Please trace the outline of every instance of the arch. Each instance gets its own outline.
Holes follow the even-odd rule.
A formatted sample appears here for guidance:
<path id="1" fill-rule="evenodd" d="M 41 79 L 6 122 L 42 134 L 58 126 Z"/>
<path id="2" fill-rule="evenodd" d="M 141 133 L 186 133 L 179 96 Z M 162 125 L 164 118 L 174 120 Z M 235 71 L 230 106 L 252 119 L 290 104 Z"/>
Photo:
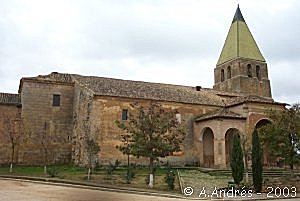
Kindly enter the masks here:
<path id="1" fill-rule="evenodd" d="M 266 144 L 264 144 L 263 148 L 262 146 L 263 158 L 263 164 L 265 165 L 269 165 L 267 164 L 271 163 L 269 154 L 267 153 L 269 152 L 268 149 L 268 145 Z M 272 121 L 266 118 L 261 118 L 263 119 L 260 119 L 256 122 L 255 127 L 255 129 L 258 129 L 264 126 L 265 125 L 273 123 L 271 122 Z"/>
<path id="2" fill-rule="evenodd" d="M 230 79 L 231 77 L 231 66 L 228 66 L 227 69 L 227 79 Z"/>
<path id="3" fill-rule="evenodd" d="M 247 67 L 247 76 L 251 78 L 252 76 L 252 68 L 251 64 L 248 64 Z"/>
<path id="4" fill-rule="evenodd" d="M 221 81 L 222 83 L 225 79 L 224 73 L 224 69 L 221 69 Z"/>
<path id="5" fill-rule="evenodd" d="M 214 165 L 214 135 L 212 129 L 208 127 L 207 127 L 205 128 L 204 128 L 202 136 L 203 154 L 203 166 L 206 167 L 213 167 Z"/>
<path id="6" fill-rule="evenodd" d="M 226 131 L 225 136 L 225 152 L 226 162 L 226 166 L 229 167 L 230 165 L 231 155 L 232 151 L 233 141 L 234 135 L 238 135 L 239 137 L 241 136 L 240 133 L 241 133 L 238 129 L 234 128 L 230 128 Z"/>
<path id="7" fill-rule="evenodd" d="M 270 123 L 272 123 L 271 120 L 270 120 L 266 118 L 261 118 L 263 119 L 260 119 L 256 122 L 255 127 L 257 129 L 261 128 L 261 127 Z"/>
<path id="8" fill-rule="evenodd" d="M 258 64 L 256 67 L 256 77 L 259 79 L 257 80 L 261 80 L 261 74 L 260 67 Z"/>

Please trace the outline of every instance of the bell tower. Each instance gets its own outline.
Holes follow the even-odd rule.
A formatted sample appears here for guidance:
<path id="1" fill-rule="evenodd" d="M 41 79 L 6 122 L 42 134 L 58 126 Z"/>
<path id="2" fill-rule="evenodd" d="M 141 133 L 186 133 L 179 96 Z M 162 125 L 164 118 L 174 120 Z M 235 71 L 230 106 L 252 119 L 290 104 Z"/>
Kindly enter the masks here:
<path id="1" fill-rule="evenodd" d="M 254 95 L 266 97 L 271 97 L 271 93 L 270 82 L 268 76 L 267 64 L 256 43 L 246 23 L 238 6 L 233 19 L 221 53 L 214 71 L 214 84 L 213 88 L 220 91 L 233 92 L 240 93 L 246 95 Z"/>

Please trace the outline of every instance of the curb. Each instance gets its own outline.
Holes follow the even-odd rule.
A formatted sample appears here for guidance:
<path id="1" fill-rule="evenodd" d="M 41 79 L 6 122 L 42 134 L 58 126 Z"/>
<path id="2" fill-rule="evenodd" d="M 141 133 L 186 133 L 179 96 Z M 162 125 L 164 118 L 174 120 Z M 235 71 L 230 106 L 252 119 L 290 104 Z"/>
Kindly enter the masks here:
<path id="1" fill-rule="evenodd" d="M 118 192 L 132 194 L 152 196 L 183 199 L 190 200 L 209 200 L 205 198 L 190 197 L 177 194 L 179 195 L 174 194 L 162 193 L 158 191 L 145 191 L 134 188 L 118 187 L 114 186 L 83 182 L 60 179 L 50 178 L 36 177 L 20 176 L 4 175 L 0 175 L 0 179 L 5 180 L 9 180 L 26 182 L 43 184 L 48 185 L 60 186 L 65 187 L 70 187 L 84 189 L 97 190 L 101 190 L 111 192 Z M 296 197 L 283 197 L 271 199 L 266 197 L 261 198 L 257 197 L 251 198 L 241 198 L 237 197 L 233 199 L 219 198 L 213 199 L 215 198 L 209 199 L 211 200 L 239 200 L 244 201 L 263 200 L 267 200 L 290 199 L 297 199 L 297 201 L 300 197 L 298 196 Z"/>

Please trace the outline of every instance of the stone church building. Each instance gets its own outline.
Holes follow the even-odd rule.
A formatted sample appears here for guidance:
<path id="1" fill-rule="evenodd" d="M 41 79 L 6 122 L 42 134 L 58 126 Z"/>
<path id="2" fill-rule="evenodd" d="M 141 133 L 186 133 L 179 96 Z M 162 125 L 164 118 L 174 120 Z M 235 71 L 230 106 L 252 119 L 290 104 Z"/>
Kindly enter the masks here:
<path id="1" fill-rule="evenodd" d="M 117 128 L 115 121 L 120 120 L 126 121 L 132 111 L 131 104 L 135 102 L 146 105 L 154 101 L 166 108 L 176 109 L 179 117 L 187 125 L 187 132 L 181 151 L 165 159 L 174 164 L 179 165 L 191 164 L 196 162 L 205 167 L 224 168 L 228 166 L 232 137 L 234 133 L 238 133 L 242 139 L 250 139 L 254 128 L 260 126 L 269 121 L 264 113 L 270 108 L 279 109 L 284 108 L 286 104 L 275 102 L 272 98 L 267 64 L 256 43 L 243 17 L 239 8 L 237 8 L 224 45 L 214 71 L 214 88 L 207 88 L 145 82 L 61 73 L 54 72 L 48 75 L 41 75 L 34 77 L 23 77 L 20 81 L 18 94 L 0 93 L 0 164 L 6 164 L 10 162 L 11 144 L 9 134 L 21 133 L 20 143 L 16 148 L 14 159 L 17 164 L 42 164 L 44 157 L 42 142 L 46 137 L 50 139 L 50 143 L 46 144 L 49 148 L 49 162 L 54 163 L 65 163 L 86 164 L 86 137 L 95 138 L 101 147 L 98 158 L 100 165 L 118 159 L 125 162 L 126 158 L 115 146 L 120 143 L 120 135 L 123 131 Z M 135 162 L 143 162 L 142 158 Z"/>

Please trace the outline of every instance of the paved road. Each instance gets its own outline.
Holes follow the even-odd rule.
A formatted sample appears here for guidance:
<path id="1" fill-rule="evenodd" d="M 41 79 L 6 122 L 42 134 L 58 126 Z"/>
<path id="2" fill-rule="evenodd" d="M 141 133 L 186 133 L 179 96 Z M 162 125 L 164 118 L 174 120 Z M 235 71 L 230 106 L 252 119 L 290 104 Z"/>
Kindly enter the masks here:
<path id="1" fill-rule="evenodd" d="M 170 198 L 154 196 L 144 195 L 140 195 L 118 192 L 111 192 L 107 191 L 78 188 L 62 186 L 57 186 L 38 183 L 27 182 L 21 181 L 4 180 L 0 179 L 0 201 L 99 201 L 150 201 L 186 201 L 186 199 L 182 199 Z M 300 197 L 295 199 L 286 199 L 283 201 L 293 201 L 300 200 Z"/>
<path id="2" fill-rule="evenodd" d="M 187 201 L 184 199 L 180 199 L 151 196 L 140 195 L 125 193 L 115 192 L 111 192 L 99 190 L 86 189 L 60 186 L 49 185 L 37 183 L 26 182 L 6 180 L 0 180 L 0 200 L 3 201 L 99 201 L 150 201 L 176 201 L 174 200 L 183 201 Z"/>

